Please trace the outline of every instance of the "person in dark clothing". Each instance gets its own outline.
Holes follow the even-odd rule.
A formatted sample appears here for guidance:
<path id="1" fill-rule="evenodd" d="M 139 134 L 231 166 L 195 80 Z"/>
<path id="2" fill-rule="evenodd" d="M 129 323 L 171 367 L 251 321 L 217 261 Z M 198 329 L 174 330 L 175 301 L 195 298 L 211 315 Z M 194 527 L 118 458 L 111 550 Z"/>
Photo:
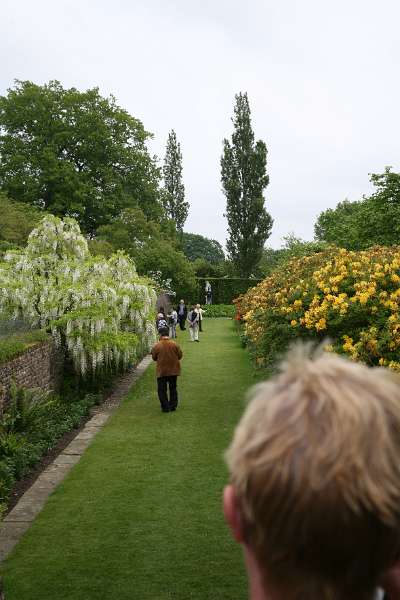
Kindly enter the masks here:
<path id="1" fill-rule="evenodd" d="M 158 333 L 162 330 L 160 329 L 168 328 L 168 325 L 167 320 L 163 313 L 161 312 L 159 312 L 156 319 L 156 328 Z"/>
<path id="2" fill-rule="evenodd" d="M 160 402 L 162 412 L 172 412 L 176 410 L 178 404 L 177 379 L 181 372 L 180 361 L 183 355 L 179 346 L 169 338 L 169 329 L 166 327 L 160 330 L 160 341 L 154 345 L 151 352 L 153 360 L 157 362 L 157 367 L 156 371 L 157 377 L 158 395 Z M 169 388 L 169 399 L 168 397 L 167 388 Z"/>
<path id="3" fill-rule="evenodd" d="M 185 330 L 186 329 L 185 324 L 187 316 L 187 308 L 183 299 L 182 299 L 177 307 L 178 321 L 181 330 Z"/>

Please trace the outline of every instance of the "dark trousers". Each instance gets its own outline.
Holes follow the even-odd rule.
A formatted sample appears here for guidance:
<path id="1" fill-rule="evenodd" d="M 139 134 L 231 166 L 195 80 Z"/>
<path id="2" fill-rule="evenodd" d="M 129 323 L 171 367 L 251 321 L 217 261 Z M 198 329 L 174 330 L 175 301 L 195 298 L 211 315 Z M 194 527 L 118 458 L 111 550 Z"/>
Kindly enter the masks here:
<path id="1" fill-rule="evenodd" d="M 185 325 L 186 317 L 183 315 L 179 315 L 178 313 L 178 320 L 180 327 L 181 330 L 185 330 Z"/>
<path id="2" fill-rule="evenodd" d="M 199 330 L 200 332 L 204 331 L 202 329 L 202 319 L 199 319 Z"/>
<path id="3" fill-rule="evenodd" d="M 158 389 L 158 395 L 161 405 L 161 409 L 165 412 L 172 411 L 176 409 L 178 404 L 177 383 L 177 375 L 173 376 L 166 376 L 158 377 L 157 381 Z M 169 388 L 169 400 L 168 398 L 167 389 L 167 385 Z"/>

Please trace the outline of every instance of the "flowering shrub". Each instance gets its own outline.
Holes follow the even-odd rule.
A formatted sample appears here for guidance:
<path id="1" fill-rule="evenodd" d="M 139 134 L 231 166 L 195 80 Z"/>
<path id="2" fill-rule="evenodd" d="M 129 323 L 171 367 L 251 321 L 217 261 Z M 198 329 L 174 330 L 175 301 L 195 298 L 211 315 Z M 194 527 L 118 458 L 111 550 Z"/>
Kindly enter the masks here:
<path id="1" fill-rule="evenodd" d="M 328 338 L 332 341 L 327 349 L 347 355 L 353 360 L 362 361 L 370 365 L 384 365 L 396 371 L 400 371 L 400 247 L 375 247 L 368 250 L 355 252 L 339 249 L 332 249 L 310 256 L 292 260 L 278 269 L 269 277 L 235 301 L 238 318 L 244 322 L 246 338 L 259 366 L 274 362 L 279 354 L 296 338 L 321 339 Z"/>
<path id="2" fill-rule="evenodd" d="M 156 295 L 149 282 L 138 277 L 133 261 L 121 252 L 114 254 L 109 259 L 100 256 L 92 257 L 89 252 L 87 243 L 75 220 L 67 218 L 63 220 L 48 215 L 30 235 L 25 250 L 7 252 L 0 264 L 0 314 L 16 319 L 22 318 L 33 326 L 51 330 L 57 344 L 64 345 L 71 356 L 76 369 L 83 375 L 101 368 L 117 368 L 126 364 L 148 350 L 155 339 L 154 319 Z"/>

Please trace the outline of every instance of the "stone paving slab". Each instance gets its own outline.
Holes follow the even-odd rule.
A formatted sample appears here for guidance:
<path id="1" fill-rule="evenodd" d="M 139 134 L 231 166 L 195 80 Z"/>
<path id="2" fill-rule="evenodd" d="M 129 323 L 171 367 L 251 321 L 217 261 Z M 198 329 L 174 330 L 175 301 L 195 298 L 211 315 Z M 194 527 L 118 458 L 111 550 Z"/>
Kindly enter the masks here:
<path id="1" fill-rule="evenodd" d="M 93 439 L 120 404 L 122 399 L 143 373 L 152 361 L 151 356 L 144 358 L 138 366 L 123 376 L 119 382 L 117 388 L 105 402 L 94 410 L 94 415 L 72 441 L 54 460 L 43 472 L 0 524 L 0 561 L 4 560 L 13 549 L 30 526 L 37 515 L 43 508 L 49 496 L 64 478 L 74 465 L 78 463 L 82 455 Z"/>
<path id="2" fill-rule="evenodd" d="M 12 523 L 4 522 L 2 523 L 0 529 L 0 561 L 3 561 L 12 550 L 16 546 L 20 539 L 29 528 L 31 525 L 31 521 L 19 523 L 11 522 Z"/>
<path id="3" fill-rule="evenodd" d="M 69 455 L 62 453 L 54 460 L 53 464 L 56 466 L 68 464 L 69 465 L 75 465 L 80 459 L 80 455 Z"/>
<path id="4" fill-rule="evenodd" d="M 94 426 L 99 427 L 103 426 L 107 420 L 108 420 L 110 415 L 107 413 L 99 413 L 90 419 L 86 425 L 87 427 L 90 423 L 90 426 Z"/>
<path id="5" fill-rule="evenodd" d="M 80 439 L 76 438 L 64 449 L 63 453 L 65 454 L 82 455 L 92 440 L 93 435 L 90 439 Z"/>
<path id="6" fill-rule="evenodd" d="M 99 430 L 101 428 L 92 428 L 88 430 L 83 429 L 76 437 L 75 440 L 92 440 Z"/>

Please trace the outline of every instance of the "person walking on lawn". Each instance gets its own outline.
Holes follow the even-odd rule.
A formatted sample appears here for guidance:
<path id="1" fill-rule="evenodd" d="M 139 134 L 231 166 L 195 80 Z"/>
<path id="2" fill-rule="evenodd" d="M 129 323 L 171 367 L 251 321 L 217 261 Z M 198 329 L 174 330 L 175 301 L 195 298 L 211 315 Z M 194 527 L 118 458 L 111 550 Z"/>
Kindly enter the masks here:
<path id="1" fill-rule="evenodd" d="M 199 332 L 203 332 L 202 326 L 203 316 L 203 315 L 207 312 L 202 309 L 200 303 L 196 304 L 196 308 L 195 309 L 199 316 Z"/>
<path id="2" fill-rule="evenodd" d="M 176 330 L 176 328 L 178 320 L 178 316 L 176 311 L 173 307 L 171 311 L 168 315 L 167 314 L 169 329 L 169 337 L 173 339 L 177 337 Z"/>
<path id="3" fill-rule="evenodd" d="M 153 347 L 151 352 L 153 360 L 157 362 L 157 366 L 156 371 L 158 395 L 160 402 L 162 412 L 172 412 L 176 410 L 178 404 L 177 379 L 181 372 L 180 360 L 182 359 L 182 351 L 178 344 L 169 338 L 169 329 L 167 327 L 160 329 L 160 340 Z M 168 400 L 167 386 L 169 389 L 169 398 Z"/>
<path id="4" fill-rule="evenodd" d="M 183 299 L 181 299 L 179 304 L 177 308 L 178 320 L 180 327 L 181 330 L 185 330 L 185 324 L 187 316 L 187 308 Z"/>
<path id="5" fill-rule="evenodd" d="M 194 305 L 192 305 L 190 310 L 187 316 L 187 321 L 188 321 L 190 337 L 191 341 L 199 342 L 199 314 L 197 313 Z"/>

